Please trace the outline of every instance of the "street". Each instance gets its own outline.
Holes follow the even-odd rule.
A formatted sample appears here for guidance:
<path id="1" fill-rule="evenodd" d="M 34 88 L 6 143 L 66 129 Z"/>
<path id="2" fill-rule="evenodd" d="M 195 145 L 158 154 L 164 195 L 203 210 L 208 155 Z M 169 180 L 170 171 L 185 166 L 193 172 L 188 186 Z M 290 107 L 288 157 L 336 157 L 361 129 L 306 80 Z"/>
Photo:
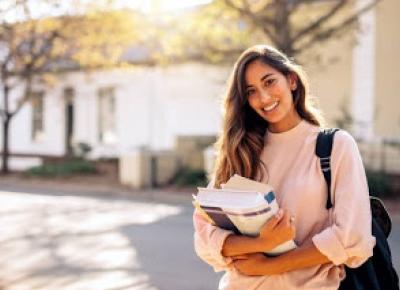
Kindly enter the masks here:
<path id="1" fill-rule="evenodd" d="M 0 290 L 61 290 L 66 289 L 99 290 L 146 289 L 185 290 L 216 289 L 219 276 L 197 258 L 193 250 L 192 207 L 189 198 L 170 200 L 164 197 L 162 202 L 156 202 L 155 198 L 119 196 L 113 198 L 95 195 L 79 195 L 67 193 L 54 195 L 49 193 L 25 193 L 6 190 L 0 192 L 0 213 L 1 219 L 0 242 Z M 400 216 L 396 215 L 393 231 L 390 240 L 398 271 L 400 268 Z"/>

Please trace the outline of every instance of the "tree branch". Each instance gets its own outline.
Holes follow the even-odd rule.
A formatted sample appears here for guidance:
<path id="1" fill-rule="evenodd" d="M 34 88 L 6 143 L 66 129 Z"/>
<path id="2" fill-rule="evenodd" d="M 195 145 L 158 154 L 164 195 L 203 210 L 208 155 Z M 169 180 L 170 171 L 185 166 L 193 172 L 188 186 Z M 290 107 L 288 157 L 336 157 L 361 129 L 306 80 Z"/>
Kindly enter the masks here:
<path id="1" fill-rule="evenodd" d="M 335 15 L 336 15 L 338 11 L 340 11 L 342 7 L 346 4 L 347 0 L 341 0 L 335 5 L 324 15 L 320 17 L 315 21 L 306 27 L 302 29 L 295 34 L 293 38 L 293 42 L 295 43 L 305 36 L 320 28 L 321 24 L 325 23 L 327 21 Z"/>
<path id="2" fill-rule="evenodd" d="M 317 33 L 306 42 L 302 45 L 296 48 L 295 49 L 296 53 L 300 53 L 306 49 L 310 47 L 316 42 L 320 42 L 325 40 L 339 33 L 351 25 L 358 21 L 359 17 L 377 5 L 378 1 L 379 2 L 383 0 L 375 0 L 350 16 L 345 20 L 341 23 L 335 26 L 326 29 L 322 31 Z"/>
<path id="3" fill-rule="evenodd" d="M 232 9 L 237 11 L 238 12 L 242 15 L 246 17 L 257 27 L 261 28 L 262 30 L 272 42 L 276 45 L 278 41 L 277 42 L 277 37 L 273 33 L 269 27 L 273 27 L 274 21 L 270 18 L 266 16 L 263 16 L 261 20 L 255 13 L 253 13 L 249 8 L 247 0 L 243 2 L 246 7 L 241 7 L 237 5 L 236 5 L 230 0 L 224 0 L 225 4 Z M 269 8 L 272 4 L 270 3 L 263 9 L 265 10 Z"/>

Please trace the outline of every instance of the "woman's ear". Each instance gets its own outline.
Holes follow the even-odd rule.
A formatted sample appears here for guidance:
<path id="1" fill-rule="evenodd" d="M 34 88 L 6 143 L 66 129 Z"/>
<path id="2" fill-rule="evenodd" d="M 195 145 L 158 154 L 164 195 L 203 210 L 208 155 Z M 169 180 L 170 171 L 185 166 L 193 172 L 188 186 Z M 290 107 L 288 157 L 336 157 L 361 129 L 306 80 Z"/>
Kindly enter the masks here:
<path id="1" fill-rule="evenodd" d="M 295 91 L 297 88 L 298 77 L 297 74 L 296 74 L 292 72 L 293 73 L 289 73 L 288 78 L 288 80 L 290 88 L 291 91 Z"/>

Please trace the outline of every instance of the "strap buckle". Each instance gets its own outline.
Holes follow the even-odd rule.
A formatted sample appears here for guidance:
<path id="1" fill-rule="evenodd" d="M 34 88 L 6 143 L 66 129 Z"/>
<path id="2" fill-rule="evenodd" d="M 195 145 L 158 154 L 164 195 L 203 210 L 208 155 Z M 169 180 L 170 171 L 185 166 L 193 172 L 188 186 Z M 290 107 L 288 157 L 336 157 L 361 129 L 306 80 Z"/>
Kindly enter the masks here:
<path id="1" fill-rule="evenodd" d="M 331 167 L 330 169 L 330 156 L 328 157 L 321 157 L 320 160 L 321 168 L 323 172 L 325 172 L 330 171 Z"/>

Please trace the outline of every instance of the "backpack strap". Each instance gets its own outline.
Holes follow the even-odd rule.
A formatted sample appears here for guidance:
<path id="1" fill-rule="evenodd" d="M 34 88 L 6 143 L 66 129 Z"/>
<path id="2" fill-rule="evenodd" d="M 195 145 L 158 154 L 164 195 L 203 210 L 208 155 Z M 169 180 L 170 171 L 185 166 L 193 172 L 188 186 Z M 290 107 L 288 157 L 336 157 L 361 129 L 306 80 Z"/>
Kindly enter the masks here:
<path id="1" fill-rule="evenodd" d="M 320 159 L 320 164 L 327 186 L 328 192 L 328 196 L 326 205 L 326 209 L 330 209 L 333 205 L 331 199 L 331 164 L 330 160 L 333 144 L 333 140 L 334 134 L 340 129 L 334 128 L 329 129 L 324 129 L 320 131 L 317 138 L 316 149 L 316 154 Z"/>

